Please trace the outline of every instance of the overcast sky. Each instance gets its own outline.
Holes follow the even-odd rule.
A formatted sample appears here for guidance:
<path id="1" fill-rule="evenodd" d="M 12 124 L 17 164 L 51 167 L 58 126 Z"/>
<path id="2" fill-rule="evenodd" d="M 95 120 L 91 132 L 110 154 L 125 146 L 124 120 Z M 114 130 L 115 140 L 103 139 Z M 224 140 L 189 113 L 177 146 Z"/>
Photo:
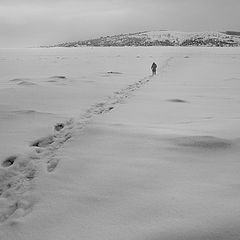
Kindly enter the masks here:
<path id="1" fill-rule="evenodd" d="M 240 31 L 240 0 L 0 0 L 0 47 L 11 47 L 34 46 L 59 43 L 67 41 L 82 40 L 94 37 L 116 34 L 148 30 L 159 30 L 163 29 L 185 31 L 210 31 L 215 30 L 219 31 L 232 30 Z"/>

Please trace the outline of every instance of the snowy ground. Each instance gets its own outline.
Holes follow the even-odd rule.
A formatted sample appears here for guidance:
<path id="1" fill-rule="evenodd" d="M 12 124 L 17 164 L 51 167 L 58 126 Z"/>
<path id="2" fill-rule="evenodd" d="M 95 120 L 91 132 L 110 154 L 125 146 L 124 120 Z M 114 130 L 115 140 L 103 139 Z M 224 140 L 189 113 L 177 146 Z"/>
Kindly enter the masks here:
<path id="1" fill-rule="evenodd" d="M 240 147 L 240 113 L 239 109 L 240 97 L 240 48 L 151 48 L 84 48 L 62 49 L 10 49 L 0 50 L 0 162 L 0 240 L 82 239 L 95 240 L 164 240 L 221 239 L 235 240 L 240 238 L 240 191 L 239 159 Z M 150 76 L 150 66 L 154 60 L 158 65 L 158 75 L 154 77 Z M 54 130 L 55 123 L 63 123 L 59 128 Z"/>

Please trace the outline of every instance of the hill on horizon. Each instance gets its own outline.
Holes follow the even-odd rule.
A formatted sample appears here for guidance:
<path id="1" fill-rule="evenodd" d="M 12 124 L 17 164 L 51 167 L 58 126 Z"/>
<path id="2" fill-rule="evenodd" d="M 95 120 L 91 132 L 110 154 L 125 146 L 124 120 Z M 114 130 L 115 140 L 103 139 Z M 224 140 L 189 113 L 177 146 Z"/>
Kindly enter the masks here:
<path id="1" fill-rule="evenodd" d="M 126 46 L 196 46 L 219 47 L 235 47 L 240 46 L 240 33 L 235 31 L 217 32 L 181 32 L 175 31 L 162 30 L 158 31 L 146 31 L 134 33 L 122 34 L 111 36 L 102 37 L 98 38 L 80 41 L 68 42 L 54 45 L 48 47 L 76 47 L 87 46 L 104 47 L 117 46 L 121 47 Z"/>

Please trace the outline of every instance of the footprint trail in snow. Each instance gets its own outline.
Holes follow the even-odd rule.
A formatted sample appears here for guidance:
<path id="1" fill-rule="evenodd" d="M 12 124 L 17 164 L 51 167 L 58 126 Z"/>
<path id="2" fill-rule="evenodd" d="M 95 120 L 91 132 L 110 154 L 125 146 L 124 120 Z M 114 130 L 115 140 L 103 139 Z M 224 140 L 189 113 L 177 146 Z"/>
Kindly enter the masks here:
<path id="1" fill-rule="evenodd" d="M 58 165 L 59 160 L 56 156 L 56 151 L 64 145 L 64 143 L 70 139 L 82 129 L 95 117 L 112 111 L 116 106 L 125 102 L 125 100 L 133 96 L 133 92 L 145 85 L 155 77 L 148 76 L 128 86 L 127 87 L 115 92 L 104 101 L 95 104 L 87 110 L 76 119 L 70 119 L 66 122 L 55 125 L 54 133 L 48 136 L 33 141 L 30 145 L 30 150 L 28 153 L 17 155 L 13 155 L 1 161 L 0 176 L 0 223 L 2 223 L 9 219 L 10 220 L 25 216 L 27 214 L 31 211 L 36 200 L 31 194 L 31 189 L 33 188 L 34 180 L 40 170 L 39 169 L 39 164 L 45 163 L 47 172 L 52 173 Z M 165 69 L 172 58 L 168 58 L 164 63 L 160 69 L 161 71 Z"/>

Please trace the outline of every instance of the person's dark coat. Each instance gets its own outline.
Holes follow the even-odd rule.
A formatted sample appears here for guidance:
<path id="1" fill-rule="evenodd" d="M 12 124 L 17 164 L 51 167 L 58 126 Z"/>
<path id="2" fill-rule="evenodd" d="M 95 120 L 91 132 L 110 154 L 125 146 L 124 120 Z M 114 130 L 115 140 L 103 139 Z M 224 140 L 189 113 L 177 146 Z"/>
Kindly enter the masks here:
<path id="1" fill-rule="evenodd" d="M 151 67 L 153 75 L 154 74 L 156 74 L 157 65 L 154 61 Z"/>

